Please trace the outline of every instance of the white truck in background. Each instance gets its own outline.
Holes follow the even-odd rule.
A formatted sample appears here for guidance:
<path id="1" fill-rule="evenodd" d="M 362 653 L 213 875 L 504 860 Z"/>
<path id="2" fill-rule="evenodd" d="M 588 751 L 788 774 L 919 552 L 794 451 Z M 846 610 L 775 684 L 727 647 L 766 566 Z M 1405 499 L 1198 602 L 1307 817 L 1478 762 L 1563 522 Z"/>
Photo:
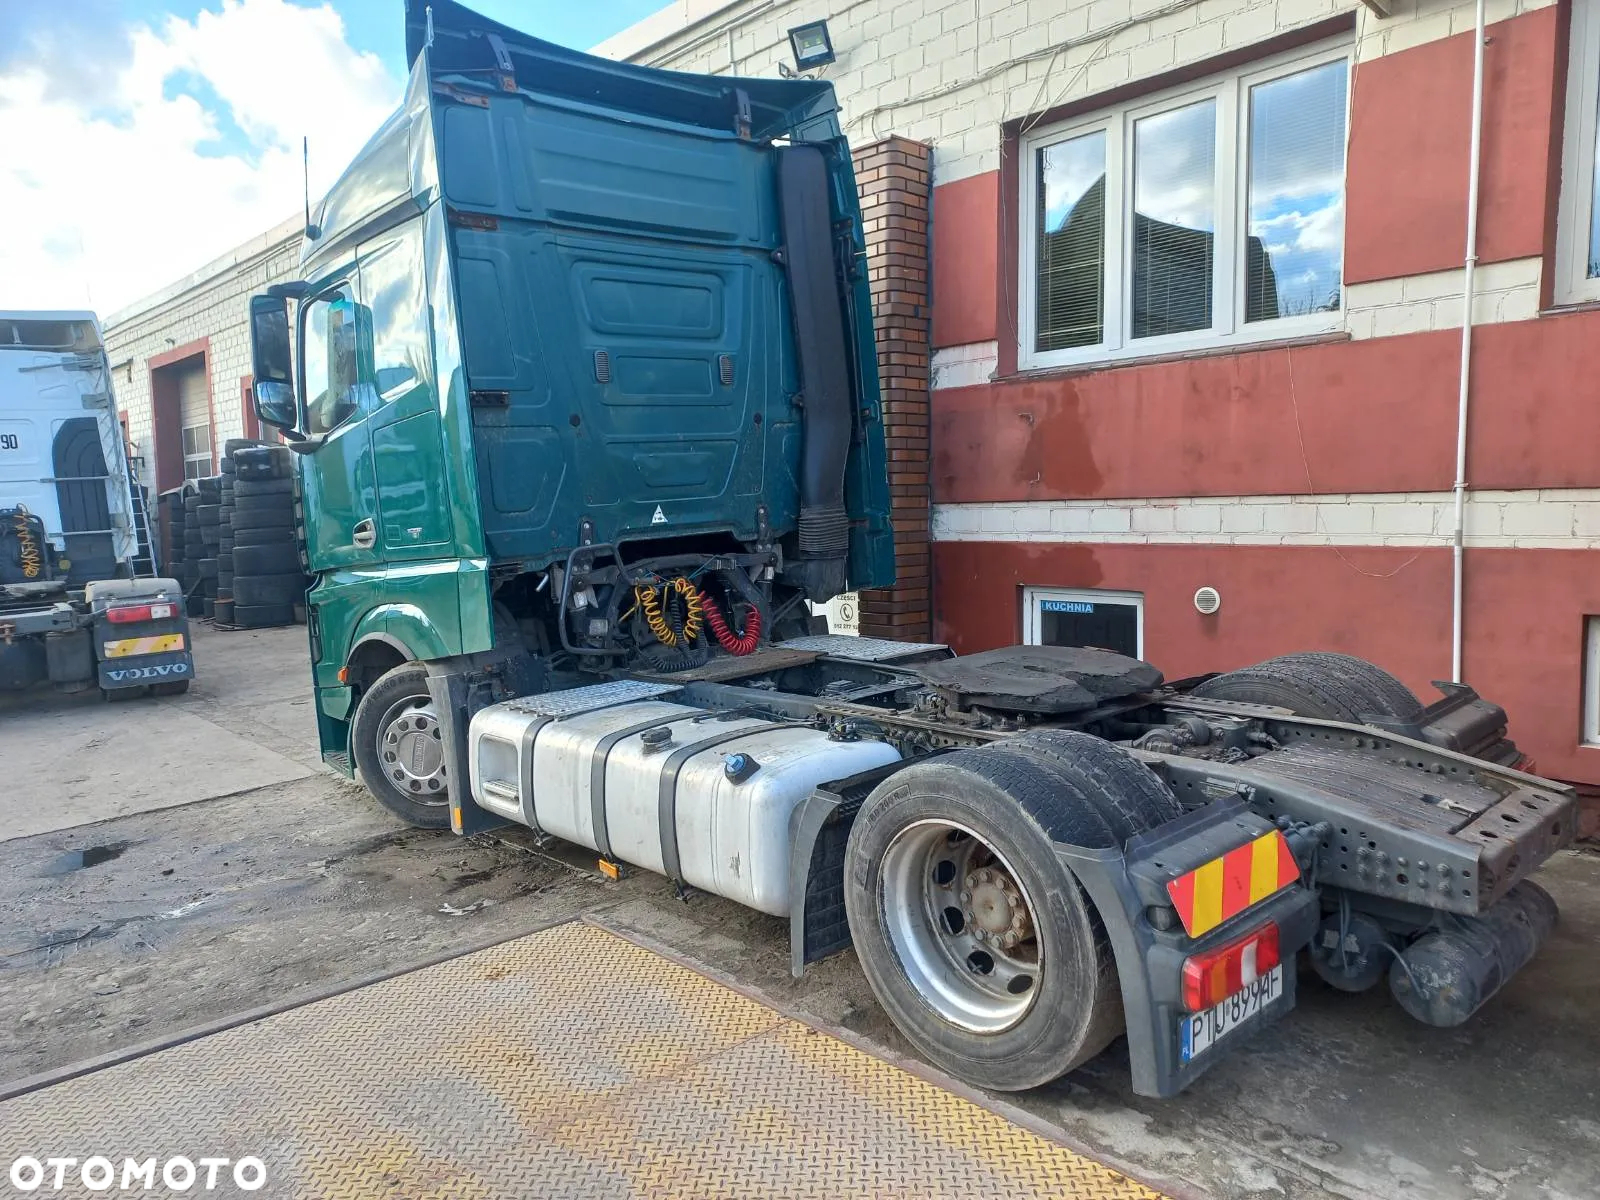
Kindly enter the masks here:
<path id="1" fill-rule="evenodd" d="M 177 581 L 157 576 L 152 538 L 135 495 L 98 319 L 86 311 L 0 311 L 0 691 L 19 691 L 47 682 L 66 692 L 99 686 L 108 699 L 186 691 L 194 670 L 183 596 Z"/>

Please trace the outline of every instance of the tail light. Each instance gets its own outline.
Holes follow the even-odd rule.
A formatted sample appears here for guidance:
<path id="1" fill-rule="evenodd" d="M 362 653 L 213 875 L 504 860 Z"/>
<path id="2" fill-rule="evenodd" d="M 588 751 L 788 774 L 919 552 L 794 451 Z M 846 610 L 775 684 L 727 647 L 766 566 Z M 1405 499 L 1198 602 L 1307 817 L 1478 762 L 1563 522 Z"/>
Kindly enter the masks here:
<path id="1" fill-rule="evenodd" d="M 112 607 L 105 612 L 108 622 L 121 624 L 170 619 L 176 616 L 177 610 L 175 605 L 170 603 L 156 603 L 152 604 Z"/>
<path id="2" fill-rule="evenodd" d="M 1243 937 L 1218 948 L 1186 959 L 1182 973 L 1184 1006 L 1189 1012 L 1200 1012 L 1219 1004 L 1280 964 L 1279 931 L 1275 923 L 1269 922 Z"/>

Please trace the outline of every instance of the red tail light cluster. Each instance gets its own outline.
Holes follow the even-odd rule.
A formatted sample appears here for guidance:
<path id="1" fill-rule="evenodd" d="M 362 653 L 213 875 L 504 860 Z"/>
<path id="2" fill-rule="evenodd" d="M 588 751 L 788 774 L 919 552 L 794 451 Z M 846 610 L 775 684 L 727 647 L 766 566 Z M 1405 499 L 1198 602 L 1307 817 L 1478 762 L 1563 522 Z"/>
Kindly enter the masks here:
<path id="1" fill-rule="evenodd" d="M 121 624 L 170 619 L 177 615 L 176 605 L 169 603 L 150 604 L 114 607 L 107 610 L 106 617 L 109 622 Z"/>
<path id="2" fill-rule="evenodd" d="M 1200 1012 L 1219 1004 L 1280 964 L 1279 932 L 1276 924 L 1269 922 L 1247 935 L 1216 949 L 1186 959 L 1182 973 L 1184 1005 L 1189 1012 Z"/>

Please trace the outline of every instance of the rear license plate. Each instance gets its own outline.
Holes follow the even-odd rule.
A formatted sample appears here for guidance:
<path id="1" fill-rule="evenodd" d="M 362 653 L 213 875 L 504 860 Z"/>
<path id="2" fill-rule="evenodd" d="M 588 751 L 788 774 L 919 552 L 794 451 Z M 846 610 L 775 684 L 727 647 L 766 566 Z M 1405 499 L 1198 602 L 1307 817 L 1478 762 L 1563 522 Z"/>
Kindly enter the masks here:
<path id="1" fill-rule="evenodd" d="M 185 645 L 184 635 L 180 634 L 165 635 L 115 640 L 104 643 L 103 658 L 117 658 L 139 655 L 171 652 L 184 649 Z"/>
<path id="2" fill-rule="evenodd" d="M 1283 994 L 1284 968 L 1282 963 L 1211 1009 L 1185 1017 L 1182 1029 L 1181 1059 L 1187 1063 L 1211 1047 L 1219 1040 L 1234 1031 Z"/>

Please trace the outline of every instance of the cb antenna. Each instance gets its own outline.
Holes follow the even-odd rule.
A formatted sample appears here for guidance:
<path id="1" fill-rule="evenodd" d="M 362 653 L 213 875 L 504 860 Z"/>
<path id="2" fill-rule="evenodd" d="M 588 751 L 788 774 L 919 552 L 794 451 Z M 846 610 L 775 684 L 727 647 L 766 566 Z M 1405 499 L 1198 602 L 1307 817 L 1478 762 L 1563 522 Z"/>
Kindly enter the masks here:
<path id="1" fill-rule="evenodd" d="M 305 214 L 304 237 L 314 240 L 320 236 L 320 230 L 311 222 L 311 212 L 309 196 L 309 135 L 303 135 L 303 183 Z"/>

